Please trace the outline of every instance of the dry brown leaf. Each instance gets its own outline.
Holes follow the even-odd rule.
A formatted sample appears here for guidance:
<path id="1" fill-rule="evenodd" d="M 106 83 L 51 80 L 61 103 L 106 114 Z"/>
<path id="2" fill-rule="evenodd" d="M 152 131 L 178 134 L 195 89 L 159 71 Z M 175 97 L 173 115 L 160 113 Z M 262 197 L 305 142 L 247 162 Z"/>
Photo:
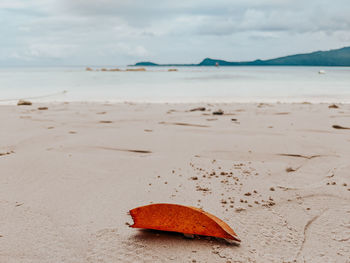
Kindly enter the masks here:
<path id="1" fill-rule="evenodd" d="M 129 227 L 138 228 L 151 229 L 165 231 L 177 232 L 191 235 L 199 235 L 216 237 L 233 240 L 239 242 L 240 240 L 235 232 L 224 222 L 218 218 L 198 208 L 174 204 L 153 204 L 140 207 L 130 210 L 130 214 L 134 220 L 134 224 Z"/>

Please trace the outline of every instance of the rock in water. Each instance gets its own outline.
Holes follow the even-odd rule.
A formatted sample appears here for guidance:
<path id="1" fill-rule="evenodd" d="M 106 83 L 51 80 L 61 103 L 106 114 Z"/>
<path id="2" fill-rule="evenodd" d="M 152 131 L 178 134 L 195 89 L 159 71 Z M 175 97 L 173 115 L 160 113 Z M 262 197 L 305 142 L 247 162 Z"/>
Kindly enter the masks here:
<path id="1" fill-rule="evenodd" d="M 126 69 L 126 71 L 146 71 L 146 69 L 144 68 L 128 68 L 130 69 Z"/>

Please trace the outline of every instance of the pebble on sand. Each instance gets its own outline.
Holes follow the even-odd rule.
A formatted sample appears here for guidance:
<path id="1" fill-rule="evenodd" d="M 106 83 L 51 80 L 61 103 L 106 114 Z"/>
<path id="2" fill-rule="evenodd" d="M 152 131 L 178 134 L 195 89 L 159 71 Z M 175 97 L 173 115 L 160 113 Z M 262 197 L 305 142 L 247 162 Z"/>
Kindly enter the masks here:
<path id="1" fill-rule="evenodd" d="M 333 105 L 329 105 L 328 108 L 336 108 L 334 109 L 339 108 L 339 106 L 335 104 L 331 104 Z"/>
<path id="2" fill-rule="evenodd" d="M 218 110 L 213 112 L 212 114 L 215 115 L 223 115 L 224 113 L 224 111 L 220 109 Z"/>
<path id="3" fill-rule="evenodd" d="M 17 106 L 28 106 L 32 105 L 32 102 L 24 100 L 19 100 L 17 104 Z"/>
<path id="4" fill-rule="evenodd" d="M 287 167 L 286 169 L 286 173 L 287 171 L 288 173 L 290 172 L 294 172 L 297 170 L 291 167 Z"/>
<path id="5" fill-rule="evenodd" d="M 198 108 L 194 108 L 190 110 L 190 112 L 199 111 L 204 111 L 207 109 L 204 107 L 196 107 Z"/>

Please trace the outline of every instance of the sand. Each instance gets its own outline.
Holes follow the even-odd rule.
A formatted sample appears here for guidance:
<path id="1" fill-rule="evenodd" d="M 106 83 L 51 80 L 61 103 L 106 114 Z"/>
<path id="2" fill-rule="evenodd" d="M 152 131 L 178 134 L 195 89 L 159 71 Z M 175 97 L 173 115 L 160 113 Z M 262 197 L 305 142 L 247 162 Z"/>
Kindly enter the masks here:
<path id="1" fill-rule="evenodd" d="M 328 104 L 151 104 L 56 103 L 46 104 L 34 103 L 30 106 L 0 106 L 0 262 L 12 263 L 27 262 L 233 262 L 350 262 L 350 130 L 333 128 L 332 126 L 350 127 L 350 105 L 341 105 L 337 108 L 328 108 Z M 158 202 L 183 204 L 200 207 L 222 219 L 230 225 L 242 240 L 240 246 L 229 244 L 222 240 L 202 237 L 187 240 L 181 234 L 138 230 L 127 227 L 132 220 L 127 211 L 134 207 Z M 189 111 L 199 107 L 206 107 L 205 111 Z M 212 115 L 221 108 L 223 115 Z M 38 107 L 49 107 L 39 111 Z"/>

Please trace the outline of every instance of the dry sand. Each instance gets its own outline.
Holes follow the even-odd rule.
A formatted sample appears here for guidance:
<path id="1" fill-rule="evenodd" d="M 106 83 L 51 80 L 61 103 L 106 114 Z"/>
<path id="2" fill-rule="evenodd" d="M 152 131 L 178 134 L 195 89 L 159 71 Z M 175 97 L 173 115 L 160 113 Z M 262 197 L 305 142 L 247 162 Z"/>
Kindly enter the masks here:
<path id="1" fill-rule="evenodd" d="M 350 262 L 350 130 L 332 128 L 333 124 L 350 128 L 350 105 L 342 105 L 338 108 L 330 108 L 325 104 L 222 104 L 218 105 L 178 104 L 134 104 L 60 103 L 45 105 L 35 103 L 31 106 L 0 106 L 0 263 L 36 262 L 216 262 Z M 189 241 L 179 234 L 137 230 L 127 227 L 132 222 L 127 210 L 154 202 L 175 203 L 200 207 L 226 221 L 242 239 L 241 246 L 236 246 L 211 238 L 199 237 Z M 189 111 L 190 109 L 205 106 L 207 111 Z M 225 115 L 212 115 L 219 109 L 224 111 Z M 37 110 L 47 106 L 48 110 Z"/>

